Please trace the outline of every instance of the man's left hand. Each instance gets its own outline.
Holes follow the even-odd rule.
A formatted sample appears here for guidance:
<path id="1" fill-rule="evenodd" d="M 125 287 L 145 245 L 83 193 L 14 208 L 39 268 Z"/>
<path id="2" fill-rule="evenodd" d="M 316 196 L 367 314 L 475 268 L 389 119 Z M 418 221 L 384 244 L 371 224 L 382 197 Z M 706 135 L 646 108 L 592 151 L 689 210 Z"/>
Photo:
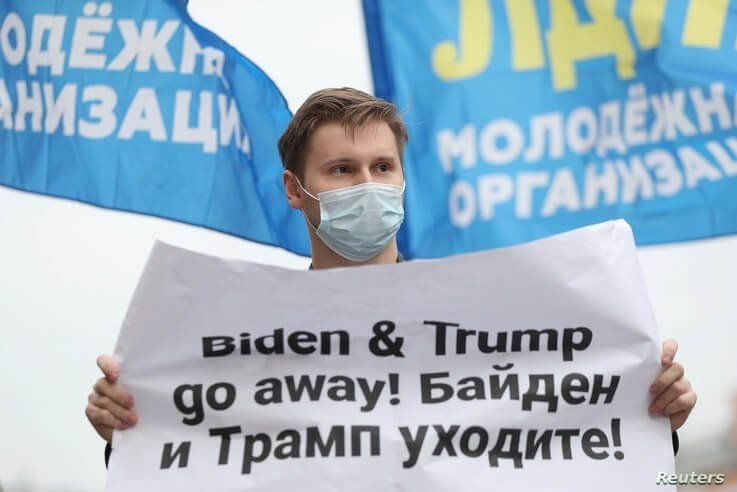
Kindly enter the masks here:
<path id="1" fill-rule="evenodd" d="M 685 372 L 683 366 L 674 360 L 678 345 L 675 340 L 669 339 L 663 342 L 661 358 L 661 364 L 664 370 L 652 384 L 649 390 L 654 399 L 649 408 L 650 413 L 669 416 L 672 431 L 676 430 L 682 426 L 693 409 L 697 400 L 697 396 L 693 390 L 690 381 L 684 377 Z"/>

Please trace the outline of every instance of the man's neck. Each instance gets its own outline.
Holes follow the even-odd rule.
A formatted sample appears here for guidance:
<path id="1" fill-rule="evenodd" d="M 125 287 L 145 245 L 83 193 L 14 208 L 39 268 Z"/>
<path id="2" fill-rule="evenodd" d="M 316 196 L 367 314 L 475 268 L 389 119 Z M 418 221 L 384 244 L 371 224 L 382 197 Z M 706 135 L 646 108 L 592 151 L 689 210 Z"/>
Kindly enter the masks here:
<path id="1" fill-rule="evenodd" d="M 397 262 L 398 254 L 396 239 L 392 239 L 388 245 L 376 256 L 368 260 L 361 262 L 357 262 L 351 261 L 339 255 L 330 249 L 318 238 L 313 236 L 311 237 L 312 247 L 312 269 L 320 269 L 377 264 L 393 264 Z"/>

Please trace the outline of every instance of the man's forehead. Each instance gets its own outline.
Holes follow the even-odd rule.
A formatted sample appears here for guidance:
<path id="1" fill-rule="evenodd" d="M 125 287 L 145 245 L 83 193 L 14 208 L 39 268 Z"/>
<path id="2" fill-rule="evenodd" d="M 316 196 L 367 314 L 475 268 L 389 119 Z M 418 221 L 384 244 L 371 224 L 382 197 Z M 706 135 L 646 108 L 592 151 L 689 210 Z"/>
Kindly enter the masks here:
<path id="1" fill-rule="evenodd" d="M 385 154 L 396 156 L 398 151 L 395 137 L 388 125 L 382 121 L 377 122 L 371 122 L 351 128 L 336 122 L 322 124 L 314 131 L 310 139 L 308 149 L 317 158 L 333 158 L 335 153 L 364 151 L 372 153 Z"/>

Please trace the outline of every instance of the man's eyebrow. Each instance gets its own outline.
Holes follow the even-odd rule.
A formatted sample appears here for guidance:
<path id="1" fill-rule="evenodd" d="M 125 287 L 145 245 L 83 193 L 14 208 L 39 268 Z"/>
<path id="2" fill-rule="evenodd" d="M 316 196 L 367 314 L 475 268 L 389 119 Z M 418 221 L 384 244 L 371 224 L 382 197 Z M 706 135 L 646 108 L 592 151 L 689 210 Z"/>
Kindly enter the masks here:
<path id="1" fill-rule="evenodd" d="M 341 157 L 339 158 L 331 159 L 324 162 L 319 166 L 324 167 L 328 167 L 337 164 L 351 164 L 356 162 L 356 160 L 352 158 L 348 157 Z M 373 162 L 386 161 L 395 162 L 399 161 L 395 156 L 389 154 L 385 155 L 381 155 L 373 159 Z"/>
<path id="2" fill-rule="evenodd" d="M 350 163 L 354 162 L 354 160 L 350 158 L 346 157 L 341 157 L 343 158 L 337 158 L 326 161 L 321 164 L 321 167 L 326 167 L 337 164 L 341 164 Z"/>
<path id="3" fill-rule="evenodd" d="M 393 162 L 398 160 L 395 156 L 391 155 L 384 155 L 386 156 L 381 156 L 374 159 L 374 161 L 393 161 Z"/>

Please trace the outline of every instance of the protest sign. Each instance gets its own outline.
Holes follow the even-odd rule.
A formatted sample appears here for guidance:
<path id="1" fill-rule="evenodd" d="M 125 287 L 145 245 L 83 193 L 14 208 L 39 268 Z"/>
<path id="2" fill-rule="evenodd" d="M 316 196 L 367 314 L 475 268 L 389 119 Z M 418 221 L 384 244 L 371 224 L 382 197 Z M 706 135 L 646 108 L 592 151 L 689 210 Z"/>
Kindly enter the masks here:
<path id="1" fill-rule="evenodd" d="M 668 490 L 655 483 L 659 474 L 674 471 L 668 418 L 648 415 L 648 386 L 658 373 L 660 345 L 629 226 L 622 220 L 591 226 L 519 246 L 431 261 L 311 271 L 298 271 L 202 255 L 157 242 L 124 320 L 115 353 L 121 365 L 120 382 L 133 393 L 140 418 L 136 427 L 114 434 L 107 490 L 351 490 L 485 491 L 493 487 L 505 490 Z"/>

